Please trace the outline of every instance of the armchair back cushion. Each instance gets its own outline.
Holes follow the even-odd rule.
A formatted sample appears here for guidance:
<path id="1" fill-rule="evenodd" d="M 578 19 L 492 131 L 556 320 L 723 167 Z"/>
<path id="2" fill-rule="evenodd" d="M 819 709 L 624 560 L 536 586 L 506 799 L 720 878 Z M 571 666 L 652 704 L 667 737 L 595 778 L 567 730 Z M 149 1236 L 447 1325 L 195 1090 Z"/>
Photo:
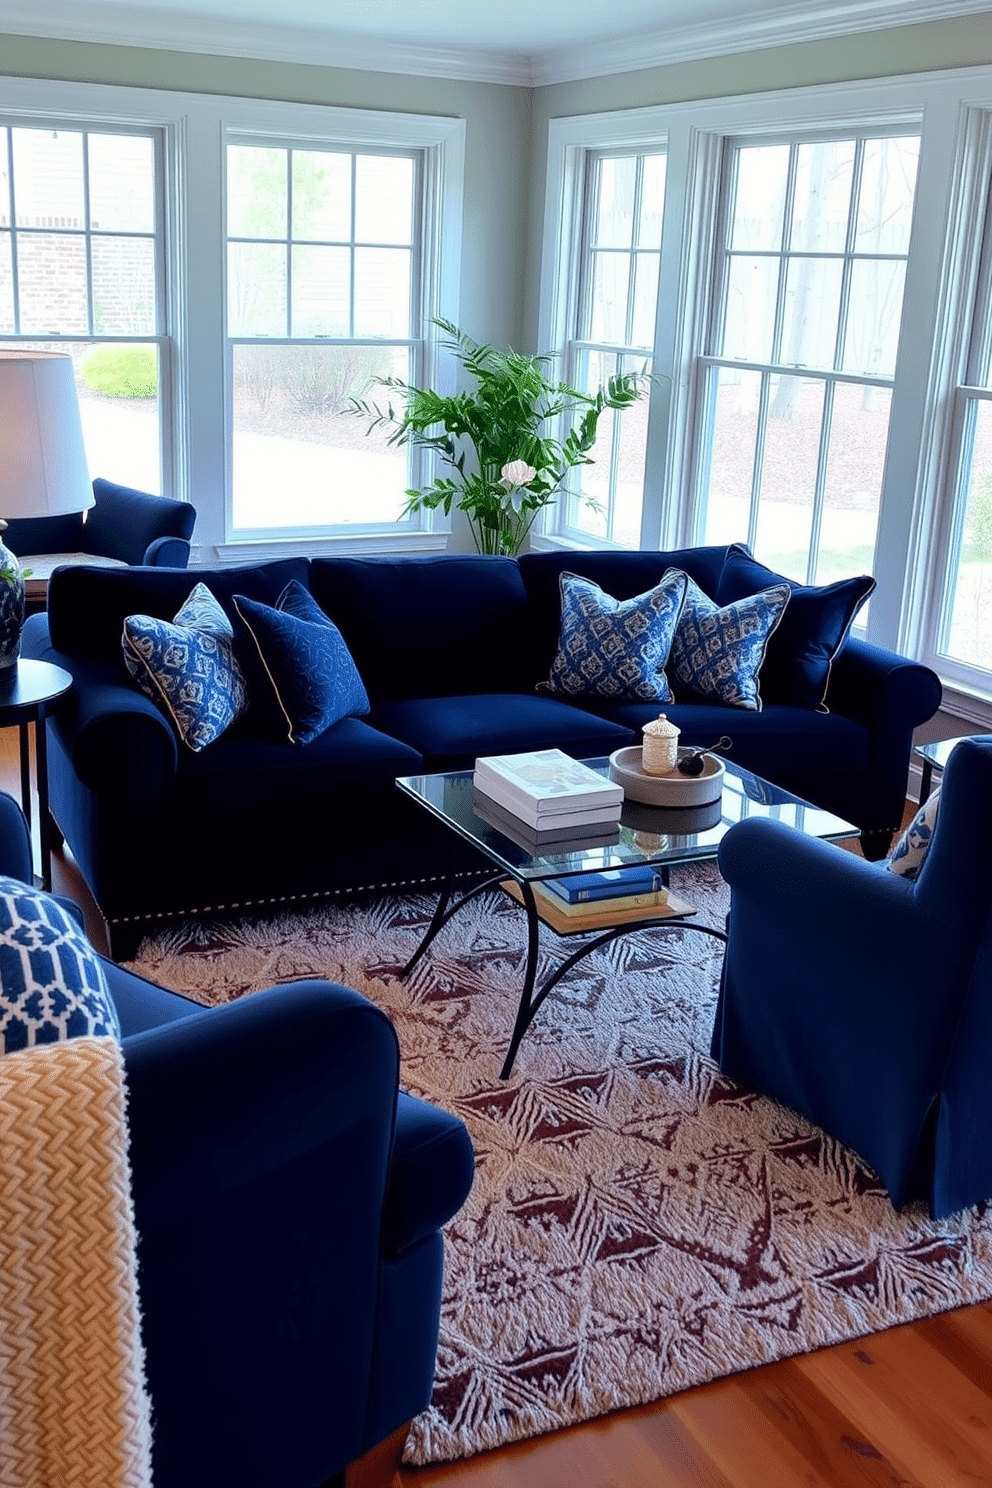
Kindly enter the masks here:
<path id="1" fill-rule="evenodd" d="M 3 535 L 4 544 L 19 557 L 30 554 L 79 552 L 84 550 L 84 514 L 80 512 L 50 517 L 26 518 L 9 521 Z"/>

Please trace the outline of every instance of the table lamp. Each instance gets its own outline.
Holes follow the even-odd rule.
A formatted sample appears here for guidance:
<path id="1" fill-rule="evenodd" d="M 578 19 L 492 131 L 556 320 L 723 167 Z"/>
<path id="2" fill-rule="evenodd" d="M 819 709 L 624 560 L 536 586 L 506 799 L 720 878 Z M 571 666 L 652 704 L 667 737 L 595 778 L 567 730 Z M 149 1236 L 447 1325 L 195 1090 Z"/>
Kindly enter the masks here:
<path id="1" fill-rule="evenodd" d="M 85 510 L 95 503 L 86 459 L 72 358 L 64 353 L 0 349 L 0 681 L 16 667 L 24 618 L 24 584 L 19 560 L 1 541 L 9 518 L 35 518 L 71 514 Z"/>

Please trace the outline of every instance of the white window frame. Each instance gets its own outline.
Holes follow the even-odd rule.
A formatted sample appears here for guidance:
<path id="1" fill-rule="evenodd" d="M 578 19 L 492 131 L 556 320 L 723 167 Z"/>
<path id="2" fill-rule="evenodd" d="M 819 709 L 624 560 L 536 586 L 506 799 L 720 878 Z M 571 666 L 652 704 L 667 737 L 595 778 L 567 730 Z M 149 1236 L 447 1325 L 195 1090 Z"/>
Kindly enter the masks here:
<path id="1" fill-rule="evenodd" d="M 876 544 L 876 589 L 868 622 L 869 639 L 910 655 L 921 655 L 921 637 L 934 611 L 934 540 L 944 518 L 940 485 L 947 468 L 947 403 L 965 293 L 959 283 L 969 239 L 969 180 L 982 173 L 976 157 L 976 124 L 992 107 L 992 68 L 986 66 L 550 120 L 539 320 L 540 347 L 561 354 L 572 283 L 577 183 L 583 152 L 617 144 L 666 143 L 668 168 L 655 355 L 655 370 L 669 378 L 653 389 L 640 546 L 644 549 L 680 547 L 702 542 L 702 515 L 693 484 L 693 452 L 699 391 L 699 361 L 712 308 L 714 249 L 718 242 L 720 164 L 725 141 L 862 128 L 919 127 L 922 139 L 904 302 L 913 312 L 904 316 L 893 385 L 891 420 Z M 992 678 L 988 691 L 969 694 L 980 702 L 977 720 L 992 726 Z M 565 546 L 547 523 L 534 545 Z"/>
<path id="2" fill-rule="evenodd" d="M 570 350 L 577 339 L 582 287 L 581 249 L 583 244 L 590 162 L 594 156 L 612 154 L 667 153 L 667 132 L 659 123 L 659 110 L 648 109 L 551 121 L 547 187 L 545 199 L 544 246 L 539 327 L 540 350 L 553 355 L 557 376 L 566 381 L 571 373 Z M 531 547 L 589 547 L 593 542 L 568 525 L 565 500 L 547 506 L 532 529 Z M 668 235 L 666 206 L 659 283 L 665 267 L 665 239 Z M 648 444 L 651 448 L 654 399 L 649 414 Z M 642 507 L 642 546 L 646 515 Z"/>
<path id="3" fill-rule="evenodd" d="M 161 130 L 164 162 L 163 201 L 166 279 L 160 312 L 168 329 L 163 356 L 161 404 L 163 493 L 190 500 L 198 510 L 193 562 L 248 562 L 276 555 L 291 545 L 294 553 L 444 549 L 450 525 L 441 512 L 387 533 L 364 533 L 360 523 L 309 538 L 268 536 L 263 540 L 234 541 L 231 530 L 231 409 L 225 338 L 224 146 L 228 132 L 344 142 L 355 149 L 378 144 L 425 153 L 423 272 L 425 314 L 458 320 L 466 123 L 460 118 L 235 98 L 109 85 L 0 78 L 0 113 L 12 121 L 58 116 L 69 127 L 135 127 Z M 456 370 L 430 337 L 422 375 L 443 390 L 454 390 Z"/>
<path id="4" fill-rule="evenodd" d="M 564 380 L 574 387 L 584 386 L 578 368 L 584 353 L 602 353 L 616 358 L 616 372 L 640 371 L 645 364 L 650 369 L 653 352 L 653 333 L 650 345 L 637 345 L 631 340 L 609 342 L 592 338 L 589 324 L 593 291 L 595 254 L 609 250 L 591 247 L 594 205 L 593 188 L 603 161 L 625 158 L 640 160 L 649 155 L 667 156 L 664 147 L 656 145 L 633 147 L 614 145 L 610 148 L 585 149 L 581 159 L 582 176 L 575 205 L 579 249 L 572 270 L 571 291 L 567 312 L 567 332 L 564 347 Z M 590 541 L 589 535 L 571 521 L 574 510 L 572 502 L 563 494 L 546 515 L 548 526 L 562 542 L 580 545 Z M 617 460 L 622 429 L 622 414 L 613 419 L 611 446 L 608 453 L 608 474 L 610 490 L 605 513 L 609 536 L 602 540 L 605 546 L 620 546 L 612 535 L 616 522 Z M 660 260 L 660 249 L 645 248 L 635 240 L 639 218 L 634 219 L 635 238 L 629 250 L 627 328 L 631 326 L 635 310 L 636 261 L 638 256 L 656 251 Z"/>
<path id="5" fill-rule="evenodd" d="M 418 153 L 421 189 L 418 288 L 421 350 L 417 358 L 419 377 L 444 391 L 454 392 L 456 368 L 440 349 L 430 321 L 435 317 L 458 319 L 462 180 L 464 165 L 464 122 L 455 119 L 364 110 L 289 105 L 227 100 L 221 123 L 223 142 L 221 200 L 222 218 L 226 218 L 226 144 L 253 143 L 302 148 L 383 149 Z M 274 542 L 292 542 L 294 551 L 307 553 L 339 548 L 365 552 L 444 548 L 451 521 L 442 511 L 425 511 L 385 531 L 381 525 L 350 523 L 346 527 L 314 529 L 310 534 L 295 528 L 281 534 L 236 536 L 233 517 L 232 462 L 229 453 L 225 471 L 225 542 L 219 550 L 221 558 L 264 555 Z M 225 448 L 233 448 L 233 405 L 232 364 L 224 319 Z M 433 465 L 425 451 L 411 450 L 409 486 L 424 487 L 433 479 Z M 227 306 L 226 259 L 226 223 L 223 219 L 221 241 L 225 249 L 221 307 Z"/>
<path id="6" fill-rule="evenodd" d="M 708 420 L 705 410 L 721 370 L 737 368 L 760 375 L 765 382 L 773 376 L 823 384 L 825 405 L 816 476 L 816 489 L 812 496 L 810 541 L 806 573 L 790 575 L 803 583 L 815 583 L 814 572 L 819 553 L 822 524 L 827 505 L 825 490 L 832 402 L 838 387 L 871 387 L 892 391 L 894 373 L 873 374 L 836 365 L 816 364 L 790 365 L 781 360 L 761 361 L 734 358 L 715 349 L 723 323 L 731 260 L 737 251 L 731 245 L 730 196 L 733 154 L 739 149 L 761 145 L 781 146 L 792 149 L 813 142 L 839 140 L 864 141 L 901 135 L 917 137 L 923 118 L 915 122 L 886 120 L 865 124 L 847 123 L 839 129 L 815 130 L 790 128 L 762 135 L 729 136 L 723 141 L 719 188 L 720 200 L 717 237 L 713 247 L 712 282 L 709 301 L 710 319 L 705 340 L 696 357 L 697 389 L 696 422 L 699 434 L 694 450 L 692 506 L 697 518 L 697 532 L 701 534 L 705 520 L 705 477 L 709 454 L 702 442 Z M 752 543 L 757 531 L 761 506 L 760 492 L 751 491 L 749 529 L 742 539 Z M 847 246 L 831 255 L 842 261 L 845 280 L 855 262 L 864 255 Z M 776 258 L 787 264 L 792 248 L 781 247 L 764 255 Z M 759 438 L 767 437 L 767 418 L 759 416 Z M 847 304 L 842 291 L 840 314 L 846 324 Z"/>
<path id="7" fill-rule="evenodd" d="M 992 314 L 992 95 L 986 106 L 962 106 L 953 150 L 951 202 L 941 270 L 941 302 L 934 353 L 929 371 L 921 459 L 917 477 L 915 522 L 911 540 L 911 588 L 903 636 L 905 646 L 940 673 L 944 684 L 947 709 L 981 727 L 992 727 L 992 663 L 986 673 L 941 654 L 940 641 L 951 608 L 950 567 L 966 495 L 959 487 L 961 450 L 969 392 L 967 380 L 976 320 L 984 310 Z"/>
<path id="8" fill-rule="evenodd" d="M 131 343 L 156 346 L 158 357 L 158 403 L 160 442 L 158 457 L 160 490 L 165 494 L 175 487 L 174 442 L 166 433 L 175 426 L 175 298 L 170 292 L 173 275 L 168 271 L 174 255 L 174 225 L 166 187 L 172 153 L 168 128 L 162 119 L 136 119 L 132 115 L 112 117 L 82 109 L 75 89 L 57 89 L 54 96 L 38 97 L 36 104 L 16 96 L 25 89 L 10 86 L 18 80 L 0 79 L 0 125 L 10 128 L 53 128 L 69 132 L 131 134 L 152 139 L 154 152 L 153 196 L 155 217 L 153 233 L 156 310 L 154 330 L 141 335 L 99 333 L 92 328 L 93 288 L 88 275 L 87 292 L 88 331 L 61 335 L 20 331 L 16 334 L 0 333 L 0 341 L 12 346 L 18 343 L 46 344 L 53 348 L 80 343 L 121 345 Z M 102 234 L 87 226 L 78 233 L 88 239 Z M 93 477 L 112 473 L 92 470 Z M 35 84 L 27 90 L 33 96 Z"/>

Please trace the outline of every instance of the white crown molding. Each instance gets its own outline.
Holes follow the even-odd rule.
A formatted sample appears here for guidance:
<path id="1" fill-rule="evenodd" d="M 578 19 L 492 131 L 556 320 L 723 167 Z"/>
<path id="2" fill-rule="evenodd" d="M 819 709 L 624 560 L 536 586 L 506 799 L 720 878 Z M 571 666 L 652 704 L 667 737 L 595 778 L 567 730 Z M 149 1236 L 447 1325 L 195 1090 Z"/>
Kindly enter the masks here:
<path id="1" fill-rule="evenodd" d="M 990 12 L 992 0 L 819 0 L 814 5 L 795 0 L 783 5 L 761 0 L 749 15 L 731 19 L 705 19 L 613 39 L 605 38 L 530 54 L 520 51 L 392 40 L 315 28 L 226 21 L 168 11 L 94 3 L 65 7 L 52 0 L 3 5 L 2 34 L 164 50 L 531 87 L 639 70 L 763 48 Z"/>
<path id="2" fill-rule="evenodd" d="M 531 82 L 536 87 L 790 44 L 989 12 L 992 8 L 992 0 L 820 0 L 815 5 L 796 0 L 785 6 L 763 7 L 760 2 L 749 15 L 731 19 L 706 19 L 649 32 L 557 49 L 531 57 Z"/>
<path id="3" fill-rule="evenodd" d="M 42 0 L 29 4 L 3 4 L 2 34 L 243 58 L 490 83 L 531 86 L 532 72 L 530 60 L 526 54 L 493 49 L 398 41 L 314 28 L 227 21 L 160 10 L 96 4 L 74 5 L 71 9 Z"/>

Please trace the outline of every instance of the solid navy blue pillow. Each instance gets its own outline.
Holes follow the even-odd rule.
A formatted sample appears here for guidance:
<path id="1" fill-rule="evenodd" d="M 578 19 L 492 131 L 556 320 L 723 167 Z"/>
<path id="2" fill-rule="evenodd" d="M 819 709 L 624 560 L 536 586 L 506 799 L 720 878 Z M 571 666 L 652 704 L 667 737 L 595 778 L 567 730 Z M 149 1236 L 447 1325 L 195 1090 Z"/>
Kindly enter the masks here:
<path id="1" fill-rule="evenodd" d="M 760 674 L 761 696 L 766 703 L 786 703 L 828 713 L 825 701 L 832 664 L 847 635 L 857 611 L 876 587 L 876 580 L 867 574 L 820 587 L 803 585 L 777 574 L 756 560 L 743 544 L 735 544 L 728 550 L 714 599 L 722 607 L 784 581 L 792 591 L 781 621 L 771 636 Z"/>
<path id="2" fill-rule="evenodd" d="M 292 743 L 308 744 L 343 717 L 367 715 L 370 706 L 366 689 L 340 632 L 300 582 L 291 580 L 273 607 L 236 594 L 233 599 L 238 655 L 249 681 L 250 711 L 265 730 Z"/>

